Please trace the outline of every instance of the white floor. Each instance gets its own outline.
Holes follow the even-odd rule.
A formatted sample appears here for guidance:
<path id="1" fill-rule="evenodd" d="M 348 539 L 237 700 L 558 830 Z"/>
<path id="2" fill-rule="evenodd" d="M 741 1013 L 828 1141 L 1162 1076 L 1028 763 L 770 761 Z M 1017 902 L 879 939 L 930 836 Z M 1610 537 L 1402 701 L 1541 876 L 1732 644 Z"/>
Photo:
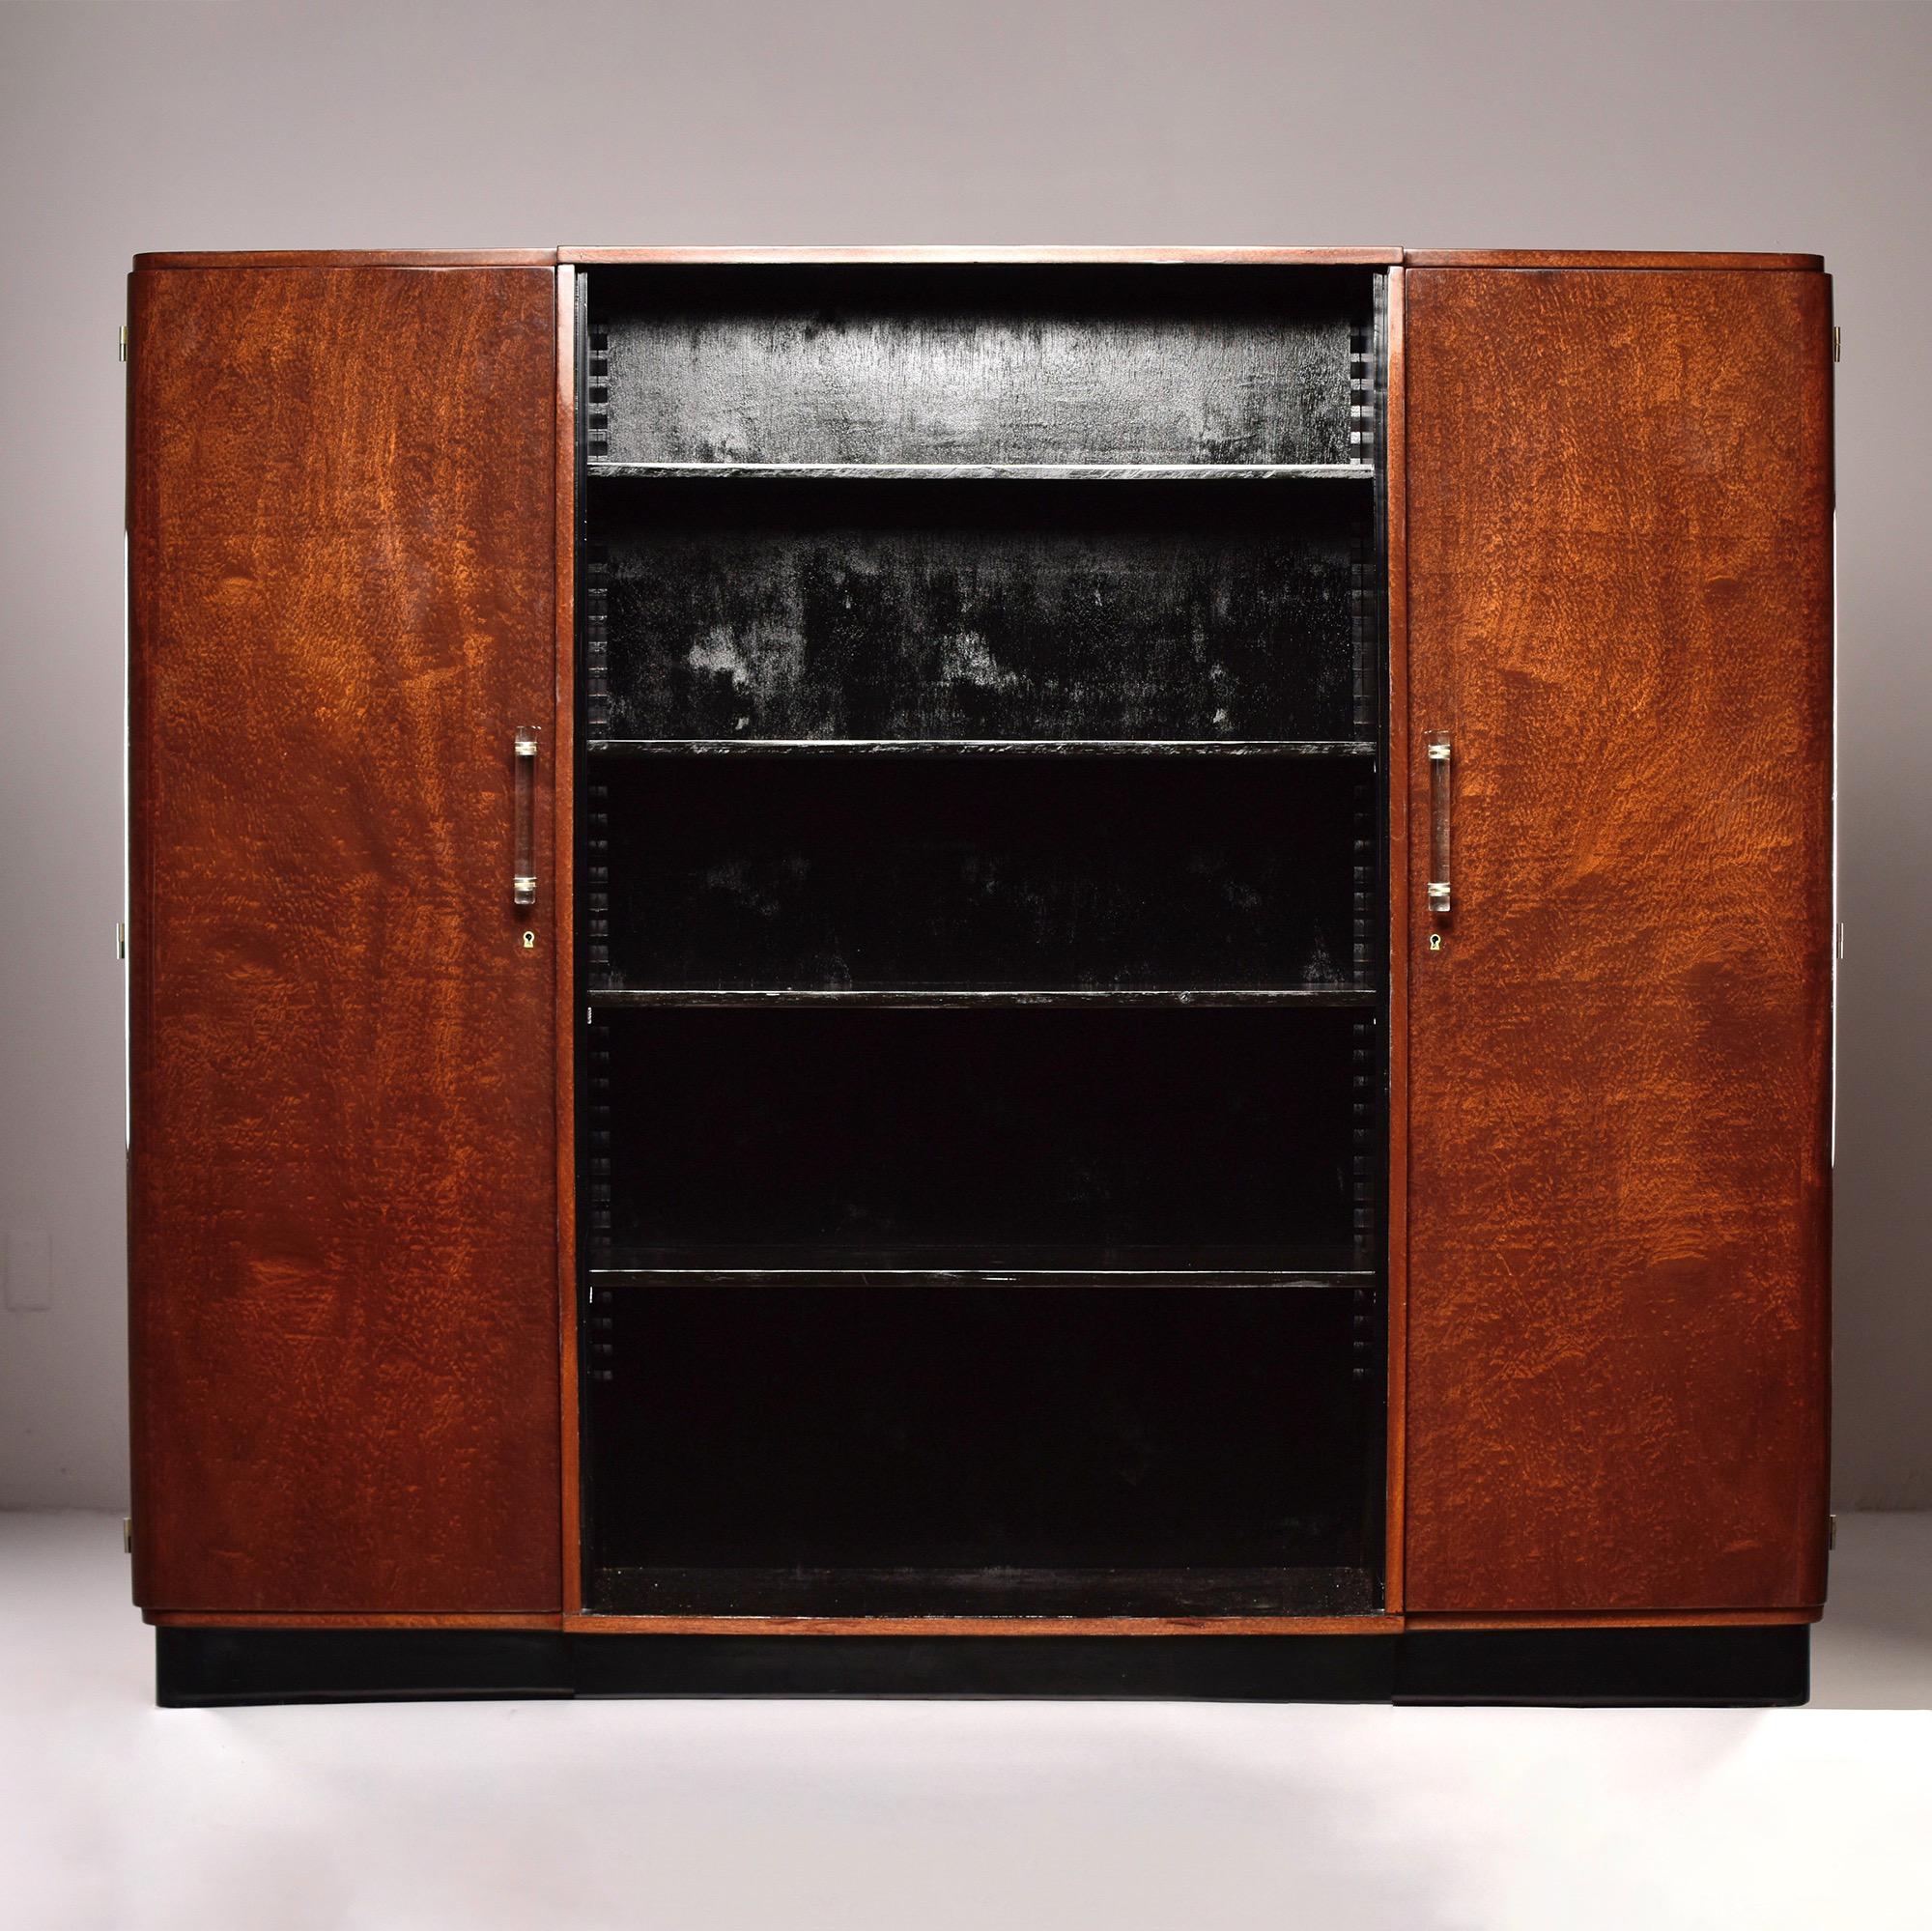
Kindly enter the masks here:
<path id="1" fill-rule="evenodd" d="M 1518 1931 L 1925 1930 L 1932 1914 L 1932 1516 L 1843 1519 L 1809 1709 L 1769 1712 L 1521 1712 L 1164 1704 L 657 1702 L 311 1707 L 215 1712 L 152 1708 L 150 1634 L 129 1605 L 117 1520 L 72 1516 L 0 1516 L 0 1924 L 11 1930 L 300 1931 L 646 1926 L 653 1931 L 944 1931 L 969 1926 L 1009 1931 Z"/>

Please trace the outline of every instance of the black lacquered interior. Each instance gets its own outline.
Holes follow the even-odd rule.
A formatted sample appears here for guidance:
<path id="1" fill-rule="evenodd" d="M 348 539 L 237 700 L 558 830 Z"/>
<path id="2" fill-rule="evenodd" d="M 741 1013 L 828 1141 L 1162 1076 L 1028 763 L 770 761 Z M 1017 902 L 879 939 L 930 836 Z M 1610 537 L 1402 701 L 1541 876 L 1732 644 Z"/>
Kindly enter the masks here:
<path id="1" fill-rule="evenodd" d="M 1359 1256 L 1352 1180 L 1357 1070 L 1378 1053 L 1374 1015 L 1336 1009 L 1020 1008 L 965 1010 L 778 1008 L 601 1011 L 590 1036 L 590 1075 L 608 1095 L 609 1251 L 658 1265 L 1350 1267 Z"/>
<path id="2" fill-rule="evenodd" d="M 579 960 L 585 1585 L 591 1607 L 646 1614 L 1358 1614 L 1379 1607 L 1385 1319 L 1379 1186 L 1386 1082 L 1378 282 L 1366 270 L 951 268 L 590 270 L 583 332 Z"/>
<path id="3" fill-rule="evenodd" d="M 592 454 L 611 461 L 734 463 L 1298 464 L 1341 463 L 1363 453 L 1350 440 L 1350 334 L 1368 309 L 1372 281 L 1363 269 L 1215 268 L 1189 273 L 1163 266 L 884 266 L 850 269 L 795 265 L 599 270 L 593 315 L 607 347 L 608 420 Z"/>
<path id="4" fill-rule="evenodd" d="M 1349 739 L 1357 735 L 1354 568 L 1372 554 L 1372 495 L 1360 485 L 774 481 L 724 484 L 686 481 L 600 484 L 591 524 L 609 612 L 608 699 L 595 709 L 592 736 L 647 739 L 1054 738 L 1151 740 Z"/>
<path id="5" fill-rule="evenodd" d="M 1348 988 L 1367 984 L 1379 960 L 1355 957 L 1352 882 L 1357 844 L 1368 865 L 1377 829 L 1372 769 L 1361 760 L 1261 756 L 1197 760 L 1097 757 L 885 757 L 857 753 L 831 757 L 643 757 L 602 760 L 587 781 L 586 806 L 611 855 L 608 904 L 590 941 L 592 988 Z"/>
<path id="6" fill-rule="evenodd" d="M 606 1375 L 592 1385 L 599 1469 L 598 1589 L 608 1607 L 830 1613 L 1024 1608 L 1120 1613 L 1181 1606 L 1274 1613 L 1372 1609 L 1375 1509 L 1362 1475 L 1377 1408 L 1354 1349 L 1358 1317 L 1377 1297 L 1331 1286 L 1122 1288 L 791 1283 L 756 1286 L 629 1285 L 600 1294 L 591 1310 Z"/>

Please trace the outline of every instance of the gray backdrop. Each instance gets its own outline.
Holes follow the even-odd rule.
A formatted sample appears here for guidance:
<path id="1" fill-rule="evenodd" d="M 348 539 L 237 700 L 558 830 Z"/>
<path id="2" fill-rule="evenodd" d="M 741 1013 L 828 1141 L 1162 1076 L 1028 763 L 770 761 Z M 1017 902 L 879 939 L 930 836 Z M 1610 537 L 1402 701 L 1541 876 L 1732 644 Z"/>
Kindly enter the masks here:
<path id="1" fill-rule="evenodd" d="M 128 257 L 137 249 L 874 241 L 1358 243 L 1822 250 L 1838 280 L 1843 917 L 1838 1130 L 1836 1491 L 1840 1506 L 1932 1506 L 1926 1371 L 1932 1306 L 1918 1231 L 1932 1167 L 1921 956 L 1929 936 L 1925 509 L 1932 450 L 1924 208 L 1932 170 L 1932 7 L 1879 4 L 1504 8 L 1007 0 L 931 11 L 904 0 L 761 0 L 755 5 L 266 5 L 0 1 L 0 191 L 6 262 L 0 434 L 0 1230 L 50 1237 L 51 1306 L 0 1313 L 0 1504 L 125 1504 L 122 973 L 111 943 L 122 901 L 122 374 L 114 352 Z"/>

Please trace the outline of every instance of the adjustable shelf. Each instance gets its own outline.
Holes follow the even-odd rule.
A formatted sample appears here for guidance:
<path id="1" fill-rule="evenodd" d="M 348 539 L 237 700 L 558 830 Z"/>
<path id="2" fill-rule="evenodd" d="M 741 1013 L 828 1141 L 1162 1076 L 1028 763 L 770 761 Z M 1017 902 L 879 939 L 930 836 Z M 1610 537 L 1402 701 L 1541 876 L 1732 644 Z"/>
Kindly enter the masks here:
<path id="1" fill-rule="evenodd" d="M 607 1254 L 587 1270 L 594 1285 L 593 1296 L 611 1290 L 647 1292 L 654 1287 L 738 1286 L 788 1283 L 885 1290 L 950 1284 L 1021 1288 L 1185 1289 L 1206 1292 L 1250 1292 L 1275 1287 L 1357 1291 L 1374 1287 L 1380 1278 L 1377 1268 L 1268 1268 L 1220 1269 L 1197 1266 L 1100 1267 L 854 1267 L 813 1266 L 736 1268 L 661 1265 L 642 1256 L 621 1250 Z"/>
<path id="2" fill-rule="evenodd" d="M 1201 1008 L 1259 1007 L 1312 1010 L 1337 1008 L 1371 1010 L 1379 1007 L 1383 996 L 1379 988 L 1323 987 L 1273 988 L 1073 988 L 1036 990 L 969 988 L 624 988 L 591 987 L 584 996 L 591 1008 L 831 1008 L 895 1009 L 1017 1008 Z"/>
<path id="3" fill-rule="evenodd" d="M 810 738 L 807 739 L 727 738 L 590 738 L 582 748 L 592 757 L 698 757 L 731 755 L 774 757 L 1119 757 L 1151 758 L 1245 757 L 1376 760 L 1379 750 L 1373 739 L 1289 740 L 1150 739 Z"/>
<path id="4" fill-rule="evenodd" d="M 586 462 L 586 475 L 595 480 L 668 481 L 699 480 L 760 482 L 886 482 L 1246 483 L 1373 484 L 1377 471 L 1372 463 L 1218 464 L 1214 463 L 986 463 L 631 462 L 600 458 Z"/>

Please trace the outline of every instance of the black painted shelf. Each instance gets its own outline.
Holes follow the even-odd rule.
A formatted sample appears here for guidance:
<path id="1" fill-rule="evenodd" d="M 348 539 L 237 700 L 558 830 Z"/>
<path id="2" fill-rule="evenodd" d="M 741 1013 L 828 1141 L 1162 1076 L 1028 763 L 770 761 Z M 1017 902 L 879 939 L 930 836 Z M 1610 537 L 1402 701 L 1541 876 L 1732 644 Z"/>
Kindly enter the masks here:
<path id="1" fill-rule="evenodd" d="M 588 755 L 610 757 L 684 757 L 728 755 L 795 756 L 1134 756 L 1138 757 L 1251 756 L 1324 758 L 1372 761 L 1378 755 L 1374 740 L 1095 739 L 883 739 L 626 738 L 591 737 L 582 746 Z"/>
<path id="2" fill-rule="evenodd" d="M 1383 996 L 1378 987 L 1151 989 L 1148 988 L 981 989 L 912 988 L 590 988 L 585 995 L 592 1008 L 708 1008 L 842 1007 L 887 1008 L 966 1008 L 997 1007 L 1137 1007 L 1159 1008 L 1278 1007 L 1290 1009 L 1376 1008 Z"/>
<path id="3" fill-rule="evenodd" d="M 592 457 L 584 467 L 590 479 L 648 481 L 701 479 L 727 481 L 980 482 L 1173 483 L 1225 482 L 1373 483 L 1376 466 L 1366 463 L 1253 464 L 1029 463 L 693 462 L 635 462 Z"/>
<path id="4" fill-rule="evenodd" d="M 1380 1276 L 1376 1268 L 1250 1269 L 1121 1268 L 952 1268 L 816 1266 L 736 1268 L 633 1264 L 621 1253 L 593 1260 L 586 1271 L 599 1289 L 647 1290 L 652 1287 L 813 1285 L 887 1290 L 959 1285 L 1044 1289 L 1186 1289 L 1212 1292 L 1257 1291 L 1286 1287 L 1347 1290 L 1373 1289 Z"/>

